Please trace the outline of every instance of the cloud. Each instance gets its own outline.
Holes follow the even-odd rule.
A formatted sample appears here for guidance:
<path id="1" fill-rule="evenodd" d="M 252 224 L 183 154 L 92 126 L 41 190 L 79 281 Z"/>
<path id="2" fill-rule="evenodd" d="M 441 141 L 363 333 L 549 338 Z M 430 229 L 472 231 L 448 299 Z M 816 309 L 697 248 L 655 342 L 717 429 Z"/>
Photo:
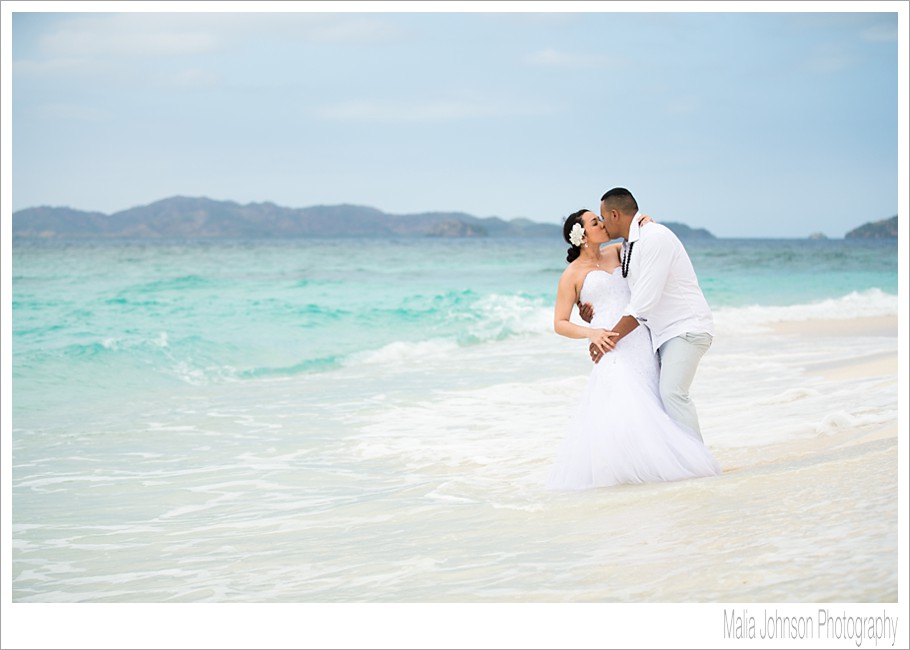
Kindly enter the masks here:
<path id="1" fill-rule="evenodd" d="M 886 25 L 882 24 L 869 27 L 861 31 L 860 38 L 865 41 L 872 42 L 892 42 L 898 40 L 898 30 L 896 25 Z"/>
<path id="2" fill-rule="evenodd" d="M 216 85 L 219 80 L 216 75 L 208 71 L 196 68 L 188 68 L 175 73 L 164 82 L 169 85 L 184 88 L 189 88 L 210 87 Z"/>
<path id="3" fill-rule="evenodd" d="M 698 98 L 694 96 L 681 96 L 675 98 L 664 106 L 664 111 L 669 114 L 689 114 L 698 112 L 701 107 L 701 104 Z"/>
<path id="4" fill-rule="evenodd" d="M 540 115 L 554 112 L 554 107 L 517 102 L 502 103 L 450 100 L 415 102 L 391 102 L 364 100 L 337 103 L 323 106 L 316 111 L 317 116 L 329 120 L 378 122 L 442 122 L 468 119 L 534 115 Z"/>
<path id="5" fill-rule="evenodd" d="M 19 77 L 69 76 L 77 72 L 100 71 L 108 66 L 101 62 L 80 58 L 61 57 L 48 60 L 24 60 L 14 61 L 12 65 L 14 76 Z"/>
<path id="6" fill-rule="evenodd" d="M 830 48 L 822 48 L 813 53 L 804 63 L 805 68 L 812 72 L 825 73 L 835 73 L 846 69 L 853 65 L 854 61 L 853 57 L 841 49 L 828 47 Z"/>
<path id="7" fill-rule="evenodd" d="M 23 38 L 13 63 L 15 73 L 23 78 L 77 77 L 104 75 L 109 78 L 128 77 L 135 61 L 144 59 L 159 62 L 181 58 L 194 58 L 246 45 L 267 42 L 357 44 L 386 41 L 393 42 L 403 31 L 384 16 L 352 13 L 325 13 L 298 11 L 278 12 L 153 12 L 51 14 L 46 18 L 35 14 L 16 35 L 28 33 L 31 38 Z M 198 64 L 191 62 L 186 71 L 165 81 L 171 85 L 211 85 L 217 81 L 216 77 L 202 72 Z"/>
<path id="8" fill-rule="evenodd" d="M 43 117 L 56 120 L 88 122 L 102 122 L 111 118 L 111 114 L 107 112 L 93 107 L 76 104 L 65 103 L 44 104 L 38 107 L 38 113 Z"/>
<path id="9" fill-rule="evenodd" d="M 549 67 L 572 68 L 599 68 L 616 66 L 619 62 L 604 55 L 598 54 L 592 54 L 574 53 L 557 50 L 553 48 L 546 48 L 528 55 L 525 60 L 529 64 Z"/>
<path id="10" fill-rule="evenodd" d="M 56 24 L 54 28 L 40 37 L 39 42 L 41 53 L 48 58 L 83 58 L 156 55 L 161 56 L 183 55 L 212 51 L 218 42 L 218 38 L 214 33 L 198 28 L 188 28 L 179 24 L 167 25 L 157 21 L 142 21 L 139 14 L 122 15 L 77 19 Z"/>
<path id="11" fill-rule="evenodd" d="M 244 22 L 243 29 L 249 34 L 273 38 L 277 35 L 296 40 L 330 43 L 357 43 L 387 41 L 391 41 L 403 35 L 401 29 L 383 17 L 374 15 L 307 13 L 296 13 L 292 14 L 256 14 L 253 20 Z"/>
<path id="12" fill-rule="evenodd" d="M 205 53 L 222 47 L 257 38 L 318 42 L 358 42 L 393 39 L 401 31 L 384 18 L 354 13 L 329 14 L 298 12 L 257 12 L 245 13 L 127 12 L 115 14 L 81 15 L 48 23 L 48 29 L 37 39 L 41 58 L 67 57 L 72 58 L 123 56 L 169 56 Z"/>

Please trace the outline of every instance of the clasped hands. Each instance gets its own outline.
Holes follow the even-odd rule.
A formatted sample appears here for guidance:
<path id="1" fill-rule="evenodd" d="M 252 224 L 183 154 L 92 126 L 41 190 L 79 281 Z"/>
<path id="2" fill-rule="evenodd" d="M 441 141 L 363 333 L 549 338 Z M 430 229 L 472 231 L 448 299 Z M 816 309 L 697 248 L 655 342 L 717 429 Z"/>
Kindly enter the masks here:
<path id="1" fill-rule="evenodd" d="M 608 352 L 615 348 L 617 342 L 612 338 L 618 336 L 618 333 L 603 329 L 595 329 L 589 338 L 590 342 L 589 351 L 592 361 L 596 363 Z M 589 303 L 582 303 L 578 301 L 577 305 L 579 309 L 580 316 L 585 322 L 590 323 L 593 317 L 593 306 Z"/>

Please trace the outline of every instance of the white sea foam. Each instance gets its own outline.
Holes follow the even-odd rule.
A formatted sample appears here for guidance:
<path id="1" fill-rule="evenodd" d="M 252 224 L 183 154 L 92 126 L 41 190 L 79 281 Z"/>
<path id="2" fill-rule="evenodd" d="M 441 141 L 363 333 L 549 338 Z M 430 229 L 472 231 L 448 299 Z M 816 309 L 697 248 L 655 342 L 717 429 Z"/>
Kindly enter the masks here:
<path id="1" fill-rule="evenodd" d="M 373 365 L 386 364 L 396 365 L 412 363 L 419 360 L 424 361 L 431 358 L 437 359 L 444 358 L 457 348 L 458 344 L 453 340 L 437 339 L 418 342 L 395 341 L 375 351 L 357 352 L 351 355 L 346 361 L 346 365 L 352 365 L 369 364 Z"/>
<path id="2" fill-rule="evenodd" d="M 812 320 L 842 320 L 860 317 L 896 315 L 898 311 L 898 296 L 875 289 L 863 292 L 854 292 L 839 298 L 803 304 L 774 306 L 770 305 L 718 308 L 713 311 L 718 334 L 725 335 L 766 332 L 769 325 L 780 322 Z M 539 300 L 518 296 L 501 296 L 493 295 L 477 303 L 478 322 L 469 328 L 469 333 L 483 343 L 506 338 L 548 338 L 553 336 L 553 307 Z M 354 353 L 346 362 L 356 364 L 399 364 L 432 359 L 449 358 L 459 344 L 455 339 L 436 338 L 431 340 L 416 342 L 395 341 L 378 350 Z M 571 321 L 584 325 L 577 311 L 573 310 Z"/>
<path id="3" fill-rule="evenodd" d="M 860 317 L 896 315 L 898 311 L 898 296 L 884 292 L 878 289 L 871 289 L 861 292 L 853 292 L 842 297 L 803 304 L 789 305 L 756 305 L 741 307 L 727 307 L 714 310 L 715 323 L 718 329 L 726 332 L 747 331 L 751 332 L 764 331 L 766 325 L 777 322 L 812 320 L 817 319 L 840 320 Z"/>
<path id="4" fill-rule="evenodd" d="M 539 299 L 534 299 L 519 295 L 507 295 L 493 294 L 480 300 L 474 305 L 478 318 L 478 323 L 468 328 L 471 334 L 483 340 L 495 340 L 509 335 L 536 334 L 544 333 L 552 330 L 553 314 L 553 307 Z"/>

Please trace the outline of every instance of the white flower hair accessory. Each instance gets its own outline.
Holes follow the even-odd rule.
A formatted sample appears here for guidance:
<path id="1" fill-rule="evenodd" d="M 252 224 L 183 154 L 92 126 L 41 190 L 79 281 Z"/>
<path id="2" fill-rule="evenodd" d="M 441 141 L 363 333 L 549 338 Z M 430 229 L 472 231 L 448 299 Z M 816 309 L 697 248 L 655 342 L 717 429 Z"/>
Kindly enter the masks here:
<path id="1" fill-rule="evenodd" d="M 584 229 L 582 225 L 577 222 L 572 228 L 570 232 L 569 237 L 570 242 L 573 246 L 580 247 L 582 243 L 585 234 Z"/>

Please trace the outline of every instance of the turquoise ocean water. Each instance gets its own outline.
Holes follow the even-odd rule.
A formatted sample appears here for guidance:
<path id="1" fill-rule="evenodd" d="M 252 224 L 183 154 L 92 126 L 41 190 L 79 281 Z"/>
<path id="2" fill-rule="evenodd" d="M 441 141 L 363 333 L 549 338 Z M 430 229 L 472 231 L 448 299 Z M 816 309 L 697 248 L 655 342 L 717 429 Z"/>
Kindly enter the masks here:
<path id="1" fill-rule="evenodd" d="M 327 372 L 363 358 L 365 352 L 386 353 L 393 362 L 396 350 L 430 342 L 461 347 L 548 333 L 556 283 L 564 265 L 564 245 L 540 240 L 400 240 L 384 241 L 321 241 L 194 243 L 99 242 L 95 243 L 15 242 L 13 263 L 14 369 L 17 420 L 26 421 L 31 413 L 48 419 L 47 401 L 96 407 L 153 391 L 179 391 L 185 386 L 240 382 Z M 851 296 L 874 305 L 885 294 L 897 294 L 897 251 L 895 242 L 768 240 L 721 240 L 687 245 L 712 309 L 806 305 Z M 66 412 L 54 411 L 59 421 Z"/>
<path id="2" fill-rule="evenodd" d="M 600 512 L 588 495 L 571 505 L 541 491 L 541 479 L 588 366 L 583 342 L 563 340 L 552 333 L 552 307 L 558 278 L 565 266 L 565 244 L 538 238 L 186 242 L 15 240 L 12 247 L 13 507 L 13 596 L 16 601 L 152 601 L 601 600 L 608 597 L 583 576 L 600 551 L 588 546 L 567 554 L 521 542 L 543 512 Z M 738 448 L 810 435 L 839 422 L 872 427 L 896 417 L 896 396 L 887 391 L 850 410 L 841 397 L 798 379 L 784 389 L 775 380 L 838 356 L 837 341 L 807 350 L 784 338 L 771 356 L 749 332 L 776 321 L 897 314 L 897 241 L 717 240 L 686 244 L 718 324 L 718 337 L 698 382 L 709 444 L 741 461 Z M 777 405 L 802 400 L 781 427 L 778 407 L 745 426 L 741 394 L 754 387 Z M 833 567 L 796 597 L 854 597 L 849 581 Z M 628 600 L 688 599 L 637 577 L 639 587 L 614 581 L 612 595 Z M 891 564 L 869 556 L 867 598 L 889 598 Z M 667 485 L 612 492 L 620 510 L 634 502 L 646 511 L 650 496 Z M 723 370 L 732 359 L 759 373 L 738 390 L 725 391 L 740 376 Z M 869 338 L 864 354 L 893 354 L 893 339 Z M 751 595 L 767 602 L 785 594 L 767 586 Z M 761 433 L 744 442 L 736 433 L 754 425 Z M 497 545 L 489 536 L 490 525 L 510 542 Z M 706 591 L 708 601 L 732 595 Z"/>

